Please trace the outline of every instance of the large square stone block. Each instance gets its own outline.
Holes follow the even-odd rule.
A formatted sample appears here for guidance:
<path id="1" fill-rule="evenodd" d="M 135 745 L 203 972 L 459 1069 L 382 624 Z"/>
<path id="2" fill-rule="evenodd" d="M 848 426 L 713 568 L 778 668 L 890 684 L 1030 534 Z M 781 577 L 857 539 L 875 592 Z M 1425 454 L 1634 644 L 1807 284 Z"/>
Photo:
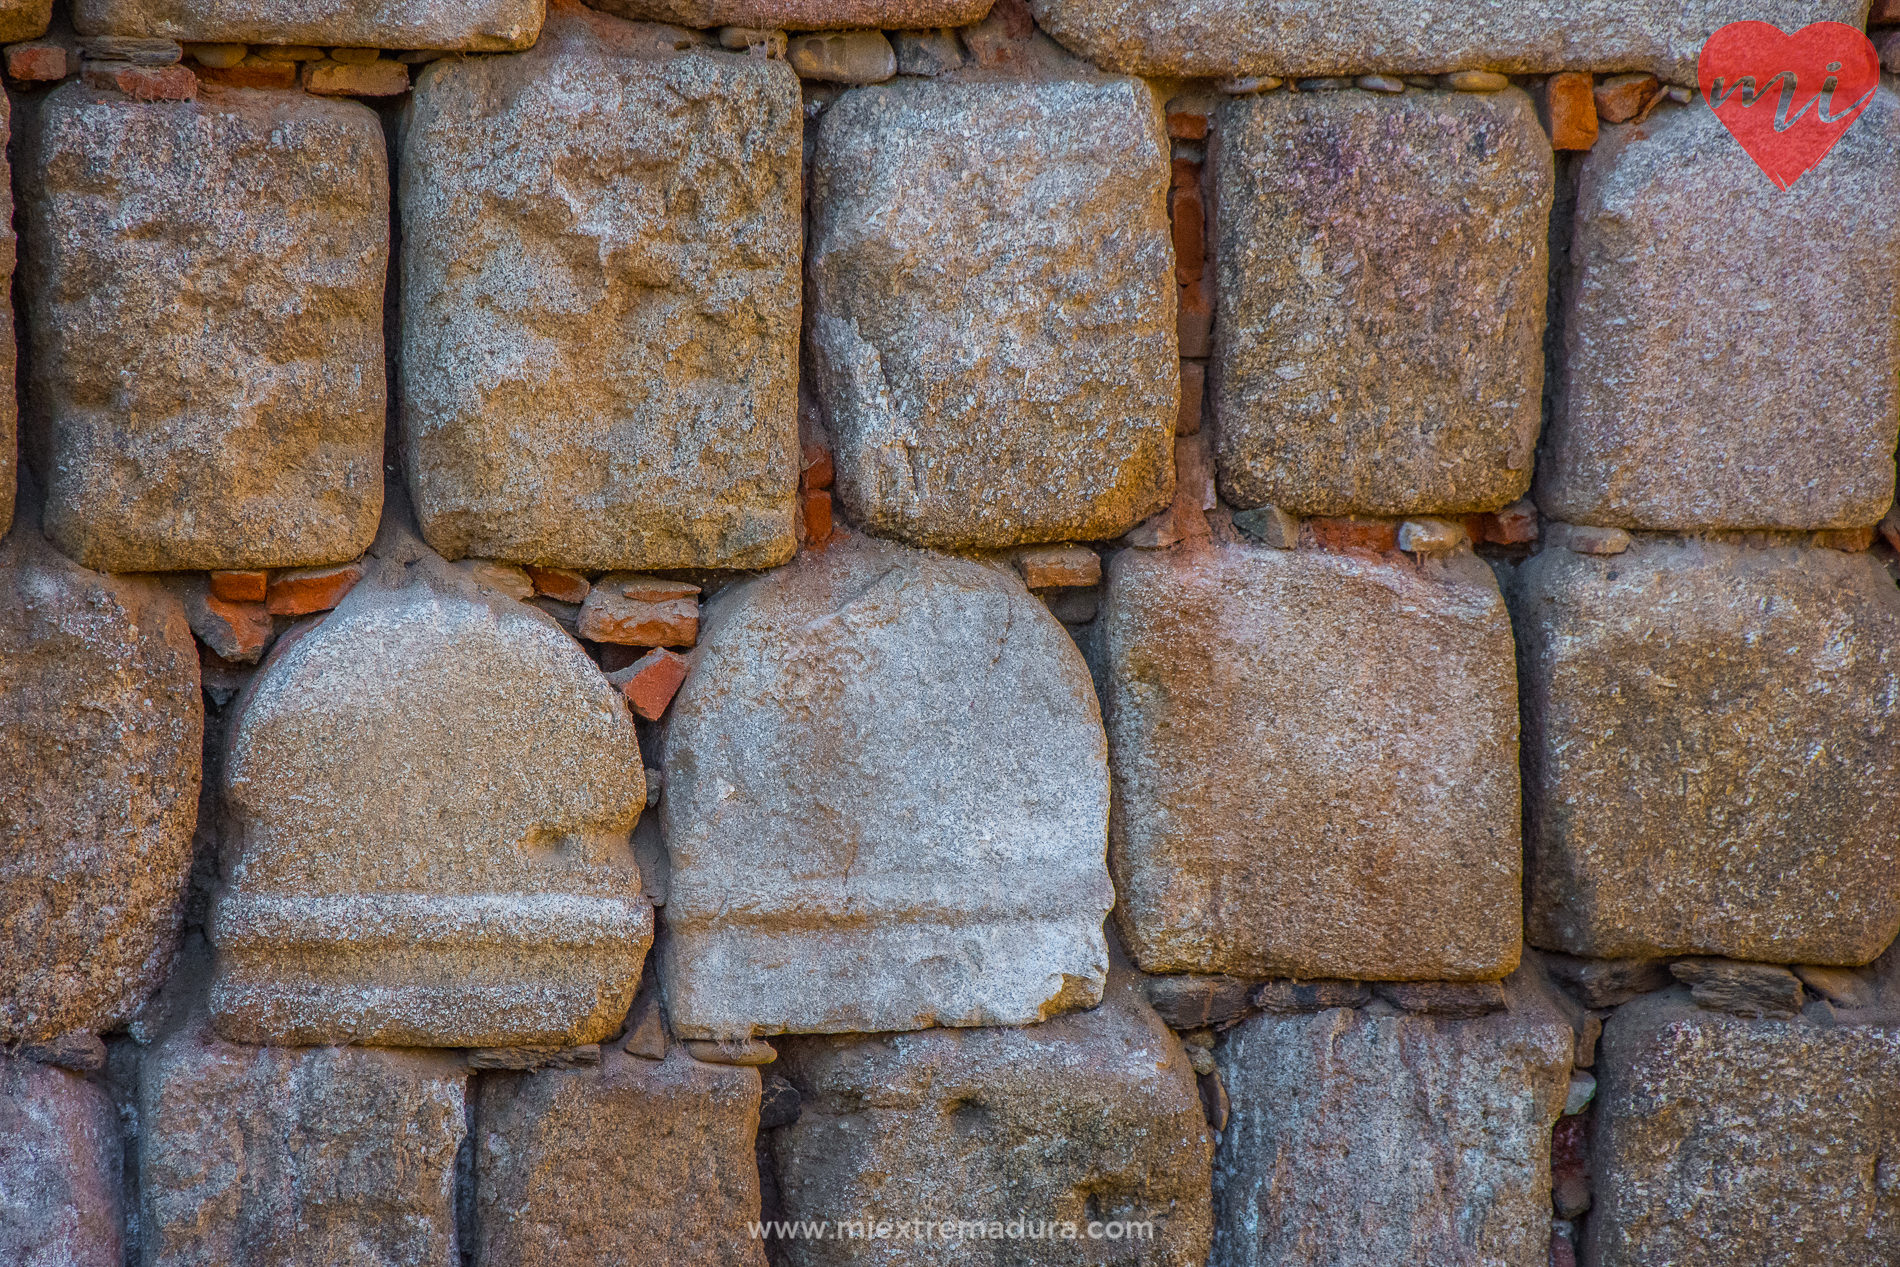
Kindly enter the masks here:
<path id="1" fill-rule="evenodd" d="M 76 566 L 40 538 L 30 480 L 17 526 L 0 544 L 0 1042 L 45 1041 L 69 1032 L 106 1032 L 129 1018 L 162 982 L 171 964 L 183 915 L 200 788 L 204 715 L 198 655 L 182 604 L 148 579 L 100 575 Z"/>
<path id="2" fill-rule="evenodd" d="M 1818 1025 L 1805 1018 L 1761 1020 L 1699 1010 L 1680 989 L 1628 1003 L 1606 1023 L 1599 1048 L 1592 1160 L 1594 1203 L 1587 1221 L 1584 1261 L 1590 1267 L 1727 1267 L 1738 1262 L 1823 1267 L 1900 1262 L 1900 1014 L 1890 1008 L 1865 1024 Z"/>
<path id="3" fill-rule="evenodd" d="M 449 558 L 471 556 L 577 568 L 765 567 L 785 562 L 795 549 L 801 120 L 798 80 L 785 63 L 724 51 L 678 28 L 630 24 L 569 5 L 558 5 L 533 51 L 518 56 L 433 62 L 421 74 L 402 130 L 402 416 L 408 481 L 425 538 Z"/>
<path id="4" fill-rule="evenodd" d="M 1506 982 L 1506 1011 L 1466 1020 L 1394 1012 L 1391 1007 L 1333 1008 L 1307 1015 L 1259 1014 L 1222 1035 L 1214 1054 L 1233 1106 L 1215 1161 L 1216 1229 L 1211 1267 L 1386 1267 L 1398 1263 L 1550 1267 L 1552 1127 L 1566 1104 L 1575 1032 L 1525 971 Z"/>
<path id="5" fill-rule="evenodd" d="M 884 1267 L 981 1262 L 1163 1267 L 1204 1267 L 1211 1228 L 1210 1137 L 1193 1071 L 1179 1042 L 1139 996 L 1130 973 L 1114 970 L 1100 1008 L 1027 1027 L 941 1030 L 904 1034 L 807 1037 L 783 1042 L 779 1068 L 802 1094 L 797 1122 L 774 1133 L 772 1147 L 786 1220 L 906 1220 L 903 1231 L 819 1240 L 788 1238 L 779 1242 L 791 1267 L 874 1264 Z"/>
<path id="6" fill-rule="evenodd" d="M 1218 114 L 1215 405 L 1220 486 L 1228 502 L 1241 506 L 1274 505 L 1307 515 L 1469 513 L 1508 505 L 1528 489 L 1541 409 L 1548 222 L 1555 178 L 1551 149 L 1528 96 L 1512 88 L 1500 93 L 1409 92 L 1393 98 L 1367 92 L 1273 93 L 1233 99 Z"/>
<path id="7" fill-rule="evenodd" d="M 682 1037 L 909 1030 L 934 1025 L 1019 1025 L 1098 1001 L 1107 964 L 1102 921 L 1113 899 L 1105 864 L 1109 792 L 1104 737 L 1088 670 L 1066 631 L 1006 565 L 951 558 L 853 536 L 769 574 L 726 588 L 709 602 L 692 670 L 672 704 L 666 739 L 661 817 L 671 868 L 660 961 L 671 1022 Z"/>
<path id="8" fill-rule="evenodd" d="M 480 1241 L 474 1250 L 476 1267 L 595 1267 L 600 1263 L 663 1262 L 680 1267 L 765 1267 L 763 1244 L 747 1227 L 761 1216 L 756 1148 L 762 1079 L 758 1069 L 698 1062 L 672 1043 L 663 1061 L 649 1061 L 609 1047 L 598 1067 L 483 1077 L 477 1092 L 474 1215 Z"/>
<path id="9" fill-rule="evenodd" d="M 1754 548 L 1716 540 L 1639 537 L 1625 554 L 1588 555 L 1552 546 L 1520 568 L 1511 590 L 1520 648 L 1526 750 L 1528 939 L 1535 945 L 1598 959 L 1704 954 L 1773 963 L 1864 964 L 1900 934 L 1900 593 L 1873 555 L 1793 547 Z"/>
<path id="10" fill-rule="evenodd" d="M 1498 979 L 1515 968 L 1520 950 L 1520 849 L 1515 676 L 1509 619 L 1492 574 L 1469 550 L 1436 563 L 1389 555 L 1219 545 L 1163 552 L 1123 551 L 1112 563 L 1096 635 L 1116 797 L 1110 837 L 1117 926 L 1136 963 L 1146 972 L 1401 980 Z"/>
<path id="11" fill-rule="evenodd" d="M 218 957 L 209 1005 L 221 1037 L 250 1042 L 472 1047 L 587 1044 L 612 1035 L 631 1003 L 653 928 L 629 838 L 645 800 L 643 768 L 629 706 L 577 644 L 540 610 L 479 588 L 466 574 L 429 555 L 408 569 L 385 559 L 328 616 L 281 639 L 237 706 L 223 768 L 226 879 L 207 924 Z"/>
<path id="12" fill-rule="evenodd" d="M 139 1227 L 143 1262 L 151 1267 L 291 1267 L 302 1263 L 440 1264 L 458 1261 L 455 1201 L 457 1154 L 466 1134 L 467 1068 L 455 1054 L 342 1047 L 308 1048 L 254 1047 L 219 1041 L 196 1016 L 140 1056 L 136 1096 Z"/>
<path id="13" fill-rule="evenodd" d="M 389 241 L 387 161 L 377 115 L 359 103 L 290 92 L 236 91 L 186 102 L 138 102 L 73 81 L 35 108 L 18 154 L 25 242 L 22 264 L 31 353 L 26 453 L 46 485 L 45 532 L 66 554 L 91 569 L 113 572 L 306 566 L 354 559 L 374 537 L 381 507 L 385 407 L 383 305 Z"/>
<path id="14" fill-rule="evenodd" d="M 1539 458 L 1536 498 L 1545 513 L 1568 522 L 1648 529 L 1812 529 L 1861 527 L 1881 519 L 1893 497 L 1895 436 L 1900 429 L 1900 212 L 1900 95 L 1884 87 L 1821 163 L 1786 191 L 1775 186 L 1703 103 L 1660 111 L 1641 127 L 1611 127 L 1584 162 L 1564 305 L 1564 345 L 1555 412 Z"/>
<path id="15" fill-rule="evenodd" d="M 1002 547 L 1024 542 L 1116 537 L 1169 503 L 1173 486 L 1172 439 L 1178 408 L 1174 266 L 1166 204 L 1170 158 L 1158 103 L 1143 82 L 1119 77 L 1018 82 L 988 79 L 909 79 L 848 92 L 820 117 L 812 160 L 807 336 L 816 392 L 831 431 L 838 492 L 854 523 L 870 531 L 937 548 Z"/>

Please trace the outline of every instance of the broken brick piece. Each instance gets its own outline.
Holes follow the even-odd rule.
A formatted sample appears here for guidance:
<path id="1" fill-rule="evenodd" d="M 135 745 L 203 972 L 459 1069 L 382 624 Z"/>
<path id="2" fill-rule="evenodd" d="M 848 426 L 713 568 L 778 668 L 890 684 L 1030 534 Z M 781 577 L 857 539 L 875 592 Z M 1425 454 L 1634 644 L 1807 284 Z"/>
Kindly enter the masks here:
<path id="1" fill-rule="evenodd" d="M 214 67 L 201 64 L 193 68 L 197 77 L 205 83 L 228 88 L 242 88 L 266 90 L 282 90 L 294 87 L 297 81 L 298 68 L 296 63 L 269 61 L 252 54 L 245 57 L 238 64 L 227 67 Z"/>
<path id="2" fill-rule="evenodd" d="M 270 615 L 298 616 L 330 610 L 336 606 L 365 573 L 360 562 L 334 566 L 293 569 L 279 573 L 267 586 L 266 603 Z"/>
<path id="3" fill-rule="evenodd" d="M 1324 550 L 1363 550 L 1386 553 L 1398 550 L 1398 526 L 1396 521 L 1354 517 L 1316 517 L 1305 520 L 1302 525 L 1302 543 Z"/>
<path id="4" fill-rule="evenodd" d="M 1539 519 L 1537 507 L 1528 498 L 1520 500 L 1500 510 L 1466 517 L 1462 522 L 1473 544 L 1521 544 L 1536 541 L 1539 535 Z"/>
<path id="5" fill-rule="evenodd" d="M 217 598 L 231 602 L 260 602 L 265 601 L 269 576 L 265 570 L 225 570 L 210 572 L 209 577 L 210 592 Z"/>
<path id="6" fill-rule="evenodd" d="M 609 675 L 609 681 L 619 688 L 638 716 L 647 720 L 659 720 L 689 672 L 691 661 L 676 653 L 662 648 L 653 650 L 626 668 Z"/>
<path id="7" fill-rule="evenodd" d="M 818 547 L 828 541 L 833 532 L 832 503 L 831 493 L 825 491 L 811 490 L 805 493 L 802 505 L 807 545 Z"/>
<path id="8" fill-rule="evenodd" d="M 82 69 L 83 80 L 88 87 L 119 92 L 137 101 L 171 101 L 196 99 L 199 80 L 189 68 L 179 65 L 159 67 L 138 65 L 127 62 L 86 62 Z"/>
<path id="9" fill-rule="evenodd" d="M 691 646 L 696 641 L 698 628 L 698 587 L 634 573 L 613 573 L 592 588 L 583 605 L 579 623 L 581 637 L 598 642 L 652 647 L 665 646 Z"/>
<path id="10" fill-rule="evenodd" d="M 1177 281 L 1183 285 L 1198 282 L 1204 271 L 1206 254 L 1205 209 L 1199 185 L 1176 186 L 1169 197 L 1173 218 L 1173 240 L 1175 251 Z"/>
<path id="11" fill-rule="evenodd" d="M 1200 140 L 1206 137 L 1208 130 L 1208 115 L 1186 112 L 1171 112 L 1166 115 L 1168 132 L 1170 138 L 1186 140 Z"/>
<path id="12" fill-rule="evenodd" d="M 1206 367 L 1202 362 L 1182 361 L 1180 367 L 1180 406 L 1176 432 L 1177 437 L 1198 434 L 1201 423 L 1205 389 Z"/>
<path id="13" fill-rule="evenodd" d="M 1023 578 L 1025 586 L 1033 590 L 1058 587 L 1088 587 L 1099 583 L 1102 573 L 1100 556 L 1085 546 L 1064 545 L 1027 550 L 1016 557 L 1015 566 Z"/>
<path id="14" fill-rule="evenodd" d="M 37 41 L 6 46 L 4 52 L 6 73 L 9 78 L 22 82 L 48 82 L 63 79 L 69 73 L 70 63 L 67 49 L 56 43 Z"/>
<path id="15" fill-rule="evenodd" d="M 830 451 L 823 446 L 807 441 L 802 447 L 802 474 L 807 490 L 818 491 L 830 489 L 834 476 L 834 464 Z"/>
<path id="16" fill-rule="evenodd" d="M 1600 120 L 1615 123 L 1625 122 L 1636 117 L 1660 89 L 1660 83 L 1654 76 L 1644 73 L 1634 73 L 1613 76 L 1596 85 L 1593 91 L 1595 110 Z"/>
<path id="17" fill-rule="evenodd" d="M 582 572 L 564 568 L 524 565 L 524 569 L 530 578 L 537 593 L 562 602 L 575 603 L 584 603 L 591 589 L 591 585 Z"/>
<path id="18" fill-rule="evenodd" d="M 1549 133 L 1553 149 L 1561 151 L 1586 151 L 1593 148 L 1598 138 L 1598 115 L 1592 75 L 1573 72 L 1553 75 L 1545 84 L 1539 97 L 1540 113 Z"/>

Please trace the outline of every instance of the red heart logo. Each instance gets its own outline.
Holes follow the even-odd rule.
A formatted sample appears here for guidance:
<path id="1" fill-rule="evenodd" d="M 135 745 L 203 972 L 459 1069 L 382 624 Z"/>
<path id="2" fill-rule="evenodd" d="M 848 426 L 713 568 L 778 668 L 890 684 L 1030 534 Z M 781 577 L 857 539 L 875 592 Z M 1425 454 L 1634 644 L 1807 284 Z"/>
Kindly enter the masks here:
<path id="1" fill-rule="evenodd" d="M 1716 115 L 1769 178 L 1783 191 L 1818 164 L 1871 102 L 1879 84 L 1880 66 L 1875 47 L 1859 29 L 1837 22 L 1816 22 L 1790 35 L 1763 21 L 1738 21 L 1718 29 L 1706 43 L 1699 57 L 1698 74 L 1702 94 Z"/>

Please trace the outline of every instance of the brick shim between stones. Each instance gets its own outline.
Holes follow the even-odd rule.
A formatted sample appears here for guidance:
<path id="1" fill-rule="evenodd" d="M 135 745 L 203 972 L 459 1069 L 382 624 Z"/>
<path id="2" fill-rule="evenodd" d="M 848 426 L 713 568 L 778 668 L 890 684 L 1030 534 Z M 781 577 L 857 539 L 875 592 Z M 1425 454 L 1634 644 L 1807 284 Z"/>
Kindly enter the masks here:
<path id="1" fill-rule="evenodd" d="M 0 1263 L 10 1267 L 1129 1265 L 1232 1267 L 1894 1267 L 1900 1248 L 1900 100 L 1890 78 L 1850 105 L 1812 77 L 1900 55 L 1897 0 L 1179 0 L 0 0 L 4 109 L 0 433 Z M 1827 45 L 1793 72 L 1794 136 L 1833 144 L 1789 190 L 1771 183 L 1696 91 L 1703 42 L 1744 19 Z"/>

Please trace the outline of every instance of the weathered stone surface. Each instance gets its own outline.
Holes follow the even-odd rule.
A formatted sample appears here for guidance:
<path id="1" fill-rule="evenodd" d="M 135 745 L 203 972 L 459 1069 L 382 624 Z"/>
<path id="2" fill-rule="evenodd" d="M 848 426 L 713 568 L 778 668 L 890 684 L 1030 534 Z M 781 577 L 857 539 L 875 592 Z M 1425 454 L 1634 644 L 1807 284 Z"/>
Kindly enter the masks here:
<path id="1" fill-rule="evenodd" d="M 994 0 L 587 0 L 592 7 L 627 18 L 666 22 L 698 29 L 725 26 L 786 29 L 798 31 L 861 28 L 885 30 L 967 26 L 983 19 Z"/>
<path id="2" fill-rule="evenodd" d="M 632 1000 L 653 924 L 627 838 L 645 801 L 643 768 L 628 707 L 575 642 L 537 609 L 481 591 L 469 577 L 431 557 L 409 568 L 385 560 L 317 627 L 281 641 L 238 707 L 224 772 L 224 796 L 234 822 L 224 866 L 227 882 L 208 925 L 219 963 L 210 1003 L 221 1035 L 241 1041 L 487 1047 L 582 1044 L 611 1036 Z"/>
<path id="3" fill-rule="evenodd" d="M 1800 1011 L 1804 1000 L 1800 981 L 1789 969 L 1776 965 L 1703 959 L 1682 961 L 1672 964 L 1670 970 L 1675 979 L 1691 987 L 1691 994 L 1698 1005 L 1707 1009 L 1747 1016 L 1791 1016 Z"/>
<path id="4" fill-rule="evenodd" d="M 1304 515 L 1468 513 L 1505 507 L 1528 489 L 1541 410 L 1548 220 L 1555 183 L 1551 149 L 1528 96 L 1516 90 L 1497 93 L 1283 93 L 1231 99 L 1221 110 L 1216 178 L 1219 205 L 1215 412 L 1221 487 L 1229 503 L 1248 507 L 1270 504 Z"/>
<path id="5" fill-rule="evenodd" d="M 1695 85 L 1697 58 L 1710 33 L 1733 20 L 1756 19 L 1793 31 L 1808 23 L 1829 20 L 1862 26 L 1864 0 L 1599 0 L 1582 8 L 1573 0 L 1463 0 L 1455 5 L 1394 4 L 1386 0 L 1196 0 L 1165 6 L 1149 0 L 1029 0 L 1039 25 L 1074 53 L 1108 69 L 1139 74 L 1207 77 L 1343 75 L 1375 70 L 1394 75 L 1448 73 L 1476 66 L 1512 73 L 1648 70 L 1676 84 Z"/>
<path id="6" fill-rule="evenodd" d="M 525 48 L 535 43 L 546 0 L 269 0 L 75 0 L 72 19 L 81 35 L 116 34 L 161 36 L 183 42 L 303 45 L 494 52 Z"/>
<path id="7" fill-rule="evenodd" d="M 871 531 L 945 549 L 1115 537 L 1168 503 L 1172 490 L 1171 439 L 1179 404 L 1173 269 L 1166 205 L 1168 154 L 1161 112 L 1149 88 L 1134 79 L 1077 77 L 1031 82 L 921 78 L 847 93 L 821 116 L 812 163 L 807 335 L 816 391 L 830 426 L 839 493 L 854 522 Z"/>
<path id="8" fill-rule="evenodd" d="M 23 497 L 19 524 L 0 548 L 0 1041 L 49 1039 L 73 1030 L 104 1031 L 127 1017 L 162 980 L 172 957 L 183 906 L 199 792 L 203 717 L 198 654 L 181 605 L 152 582 L 90 573 L 63 558 L 37 535 L 37 503 Z"/>
<path id="9" fill-rule="evenodd" d="M 14 391 L 0 390 L 0 534 L 12 523 L 16 498 L 17 428 L 17 397 Z M 13 216 L 11 169 L 4 156 L 0 156 L 0 183 L 4 188 L 4 197 L 0 202 L 6 213 L 4 226 L 0 226 L 0 276 L 10 288 L 17 255 L 17 240 L 12 228 Z M 16 382 L 17 360 L 12 303 L 7 303 L 0 315 L 0 388 L 12 387 Z M 0 126 L 11 132 L 11 104 L 0 104 Z M 0 9 L 0 27 L 4 27 L 5 11 Z"/>
<path id="10" fill-rule="evenodd" d="M 1097 1000 L 1107 965 L 1101 922 L 1113 899 L 1104 863 L 1109 787 L 1098 708 L 1086 666 L 1068 635 L 1007 566 L 932 555 L 856 536 L 780 570 L 724 589 L 710 602 L 693 672 L 671 704 L 661 814 L 672 867 L 661 961 L 671 1023 L 683 1039 L 770 1033 L 908 1030 L 930 1025 L 1018 1025 Z"/>
<path id="11" fill-rule="evenodd" d="M 1165 553 L 1126 551 L 1115 557 L 1097 629 L 1115 795 L 1111 835 L 1117 925 L 1136 962 L 1147 973 L 1226 972 L 1241 976 L 1402 980 L 1491 980 L 1509 973 L 1519 957 L 1519 814 L 1516 699 L 1510 625 L 1491 573 L 1467 550 L 1430 563 L 1341 553 L 1224 545 Z"/>
<path id="12" fill-rule="evenodd" d="M 0 42 L 8 43 L 32 39 L 47 33 L 51 18 L 52 0 L 0 0 Z"/>
<path id="13" fill-rule="evenodd" d="M 1565 301 L 1563 362 L 1555 413 L 1538 460 L 1537 502 L 1554 519 L 1631 528 L 1851 528 L 1879 521 L 1893 497 L 1896 430 L 1900 428 L 1900 291 L 1900 168 L 1889 160 L 1900 143 L 1900 95 L 1883 88 L 1821 164 L 1785 192 L 1773 185 L 1705 105 L 1661 110 L 1640 127 L 1610 129 L 1584 164 Z"/>
<path id="14" fill-rule="evenodd" d="M 200 1016 L 143 1053 L 139 1065 L 137 1154 L 143 1262 L 171 1267 L 264 1267 L 269 1264 L 433 1264 L 457 1262 L 454 1192 L 456 1153 L 465 1135 L 466 1072 L 449 1054 L 340 1047 L 305 1049 L 242 1046 L 213 1039 Z"/>
<path id="15" fill-rule="evenodd" d="M 881 83 L 897 74 L 897 62 L 893 48 L 882 32 L 874 30 L 855 30 L 842 32 L 818 32 L 799 36 L 789 41 L 785 60 L 801 78 L 844 84 Z"/>
<path id="16" fill-rule="evenodd" d="M 1900 1262 L 1900 1024 L 1819 1027 L 1797 1020 L 1753 1020 L 1696 1009 L 1681 990 L 1624 1006 L 1606 1023 L 1600 1057 L 1592 1157 L 1594 1204 L 1586 1228 L 1585 1262 L 1597 1267 L 1718 1267 L 1745 1262 L 1811 1267 Z"/>
<path id="17" fill-rule="evenodd" d="M 46 478 L 45 530 L 65 553 L 87 566 L 110 572 L 297 566 L 335 562 L 358 555 L 374 536 L 381 504 L 385 399 L 382 326 L 388 237 L 386 146 L 375 114 L 359 104 L 291 94 L 230 92 L 195 103 L 139 103 L 70 83 L 36 109 L 20 154 L 25 276 L 32 349 L 27 451 Z"/>
<path id="18" fill-rule="evenodd" d="M 1387 1267 L 1394 1263 L 1495 1264 L 1499 1267 L 1548 1267 L 1552 1130 L 1567 1097 L 1573 1041 L 1571 1029 L 1524 972 L 1507 982 L 1508 1012 L 1457 1020 L 1336 1008 L 1309 1015 L 1259 1014 L 1222 1035 L 1215 1054 L 1233 1109 L 1216 1157 L 1214 1267 L 1326 1264 L 1330 1267 Z"/>
<path id="19" fill-rule="evenodd" d="M 910 1217 L 937 1223 L 928 1234 L 920 1222 L 909 1239 L 785 1240 L 779 1243 L 792 1267 L 826 1264 L 1028 1263 L 1202 1267 L 1210 1241 L 1209 1138 L 1191 1065 L 1181 1047 L 1119 969 L 1112 975 L 1101 1008 L 1024 1028 L 942 1030 L 896 1035 L 799 1038 L 785 1043 L 778 1067 L 801 1094 L 801 1116 L 772 1141 L 787 1219 Z M 1150 1223 L 1149 1231 L 1107 1239 L 1108 1223 Z M 1028 1220 L 1013 1242 L 1006 1239 L 1015 1220 Z"/>
<path id="20" fill-rule="evenodd" d="M 408 481 L 426 538 L 441 552 L 581 568 L 758 567 L 783 563 L 792 553 L 797 454 L 796 397 L 799 296 L 801 113 L 798 80 L 782 62 L 722 51 L 673 28 L 626 24 L 561 1 L 552 6 L 539 45 L 520 57 L 435 61 L 419 77 L 402 137 L 403 409 Z"/>
<path id="21" fill-rule="evenodd" d="M 83 1078 L 49 1066 L 0 1054 L 0 1260 L 12 1267 L 120 1267 L 123 1261 L 122 1148 L 117 1115 L 107 1095 Z"/>
<path id="22" fill-rule="evenodd" d="M 760 1218 L 759 1174 L 754 1150 L 760 1110 L 760 1075 L 756 1069 L 698 1063 L 676 1044 L 663 1061 L 645 1060 L 610 1048 L 598 1068 L 483 1079 L 477 1098 L 475 1261 L 478 1267 L 594 1267 L 602 1262 L 764 1267 L 763 1241 L 751 1237 L 747 1224 Z"/>
<path id="23" fill-rule="evenodd" d="M 1711 540 L 1638 537 L 1624 554 L 1597 557 L 1549 548 L 1519 569 L 1511 595 L 1520 646 L 1526 749 L 1528 938 L 1536 945 L 1598 959 L 1705 954 L 1759 962 L 1855 965 L 1868 962 L 1900 933 L 1900 754 L 1893 701 L 1900 696 L 1900 592 L 1871 555 L 1793 548 L 1755 549 Z"/>

